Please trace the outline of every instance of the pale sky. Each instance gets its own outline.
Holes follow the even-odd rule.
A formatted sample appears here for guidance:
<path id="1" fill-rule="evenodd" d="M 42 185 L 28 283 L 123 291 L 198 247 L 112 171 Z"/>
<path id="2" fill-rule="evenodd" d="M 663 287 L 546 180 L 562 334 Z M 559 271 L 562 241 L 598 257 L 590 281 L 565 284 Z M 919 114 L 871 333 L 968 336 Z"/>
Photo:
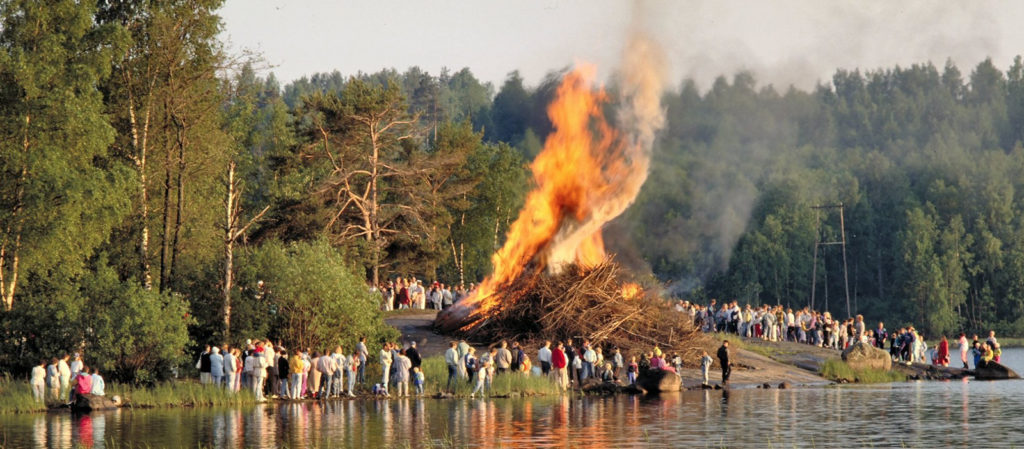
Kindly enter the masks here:
<path id="1" fill-rule="evenodd" d="M 321 0 L 228 0 L 220 12 L 225 22 L 223 38 L 232 50 L 247 49 L 261 53 L 282 84 L 312 73 L 338 70 L 344 75 L 394 68 L 401 72 L 414 65 L 436 75 L 443 66 L 455 71 L 467 66 L 478 78 L 499 87 L 509 72 L 519 70 L 529 84 L 534 85 L 547 73 L 582 61 L 595 63 L 603 76 L 611 73 L 618 61 L 632 19 L 657 38 L 666 51 L 672 87 L 691 76 L 705 89 L 718 74 L 730 76 L 739 70 L 751 70 L 761 85 L 772 84 L 781 90 L 792 84 L 805 89 L 829 80 L 836 69 L 875 69 L 931 61 L 940 69 L 950 57 L 967 77 L 976 64 L 989 56 L 1004 71 L 1024 48 L 1024 1 L 816 0 L 746 0 L 645 1 L 640 3 L 604 0 L 379 0 L 375 1 Z"/>

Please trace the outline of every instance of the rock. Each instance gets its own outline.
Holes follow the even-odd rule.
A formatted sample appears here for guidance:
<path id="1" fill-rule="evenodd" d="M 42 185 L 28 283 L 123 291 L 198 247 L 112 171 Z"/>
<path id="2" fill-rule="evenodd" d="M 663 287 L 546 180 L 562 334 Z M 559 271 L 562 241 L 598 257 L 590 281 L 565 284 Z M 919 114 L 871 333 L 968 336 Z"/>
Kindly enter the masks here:
<path id="1" fill-rule="evenodd" d="M 770 384 L 768 383 L 764 383 L 761 387 L 761 388 L 766 389 L 770 389 L 772 388 Z"/>
<path id="2" fill-rule="evenodd" d="M 719 390 L 723 389 L 722 385 L 718 384 L 717 383 L 714 387 L 715 390 Z"/>
<path id="3" fill-rule="evenodd" d="M 113 400 L 104 396 L 100 396 L 89 394 L 84 395 L 77 395 L 75 402 L 71 405 L 72 411 L 82 412 L 86 413 L 95 410 L 113 410 L 118 408 L 119 404 Z"/>
<path id="4" fill-rule="evenodd" d="M 792 387 L 790 383 L 783 381 L 785 382 L 780 383 L 778 386 L 779 389 L 787 389 Z"/>
<path id="5" fill-rule="evenodd" d="M 975 378 L 979 380 L 993 380 L 1016 379 L 1021 377 L 1011 369 L 1005 366 L 995 362 L 986 362 L 982 361 L 975 369 Z"/>
<path id="6" fill-rule="evenodd" d="M 708 384 L 702 384 L 701 387 L 701 389 L 706 390 L 710 390 L 715 388 Z"/>
<path id="7" fill-rule="evenodd" d="M 890 355 L 885 351 L 863 342 L 858 342 L 845 349 L 842 353 L 842 359 L 854 370 L 870 369 L 883 370 L 887 371 L 891 369 L 892 363 Z"/>
<path id="8" fill-rule="evenodd" d="M 647 370 L 637 380 L 637 385 L 646 391 L 651 393 L 680 391 L 682 383 L 680 376 L 674 372 L 666 370 Z"/>

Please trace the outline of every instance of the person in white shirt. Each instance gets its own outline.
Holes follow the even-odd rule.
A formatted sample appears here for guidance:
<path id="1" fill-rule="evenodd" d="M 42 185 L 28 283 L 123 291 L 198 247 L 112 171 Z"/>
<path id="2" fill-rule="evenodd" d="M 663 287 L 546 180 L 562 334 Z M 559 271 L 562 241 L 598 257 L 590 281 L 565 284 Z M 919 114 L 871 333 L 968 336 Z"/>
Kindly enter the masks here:
<path id="1" fill-rule="evenodd" d="M 42 360 L 41 362 L 32 368 L 30 382 L 32 389 L 34 398 L 36 402 L 44 402 L 46 383 L 45 384 L 46 376 L 46 361 Z"/>
<path id="2" fill-rule="evenodd" d="M 446 389 L 450 392 L 454 393 L 455 384 L 457 383 L 459 364 L 459 352 L 456 348 L 458 343 L 452 340 L 449 345 L 449 349 L 444 353 L 445 360 L 448 370 L 448 379 Z"/>
<path id="3" fill-rule="evenodd" d="M 540 363 L 541 368 L 543 375 L 549 375 L 551 367 L 551 356 L 552 354 L 550 349 L 551 341 L 545 341 L 542 347 L 538 350 L 538 354 L 537 359 Z"/>
<path id="4" fill-rule="evenodd" d="M 390 369 L 393 362 L 390 343 L 385 343 L 381 351 L 379 356 L 382 372 L 382 377 L 381 384 L 385 392 L 385 396 L 390 396 L 388 393 L 388 388 L 390 373 Z"/>
<path id="5" fill-rule="evenodd" d="M 105 396 L 105 383 L 100 373 L 99 369 L 94 367 L 92 370 L 92 385 L 91 394 L 98 396 Z"/>

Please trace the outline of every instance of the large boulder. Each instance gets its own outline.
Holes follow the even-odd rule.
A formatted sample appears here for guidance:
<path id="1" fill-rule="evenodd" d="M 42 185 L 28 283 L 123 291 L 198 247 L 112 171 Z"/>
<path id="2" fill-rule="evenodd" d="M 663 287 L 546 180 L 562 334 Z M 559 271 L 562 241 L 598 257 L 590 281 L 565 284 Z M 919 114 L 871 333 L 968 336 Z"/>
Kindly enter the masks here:
<path id="1" fill-rule="evenodd" d="M 75 401 L 71 406 L 72 410 L 80 412 L 89 412 L 95 410 L 111 410 L 119 408 L 119 403 L 105 396 L 100 396 L 89 394 L 84 395 L 78 395 Z"/>
<path id="2" fill-rule="evenodd" d="M 892 361 L 890 355 L 885 351 L 863 342 L 858 342 L 845 349 L 842 353 L 842 360 L 855 370 L 869 369 L 884 370 L 888 371 L 892 365 Z"/>
<path id="3" fill-rule="evenodd" d="M 678 374 L 673 371 L 667 370 L 645 370 L 637 380 L 637 385 L 644 390 L 651 393 L 680 391 L 682 383 L 681 378 Z"/>
<path id="4" fill-rule="evenodd" d="M 993 380 L 1014 379 L 1021 378 L 1018 374 L 1009 368 L 996 362 L 987 362 L 981 361 L 975 369 L 975 378 L 981 380 Z"/>

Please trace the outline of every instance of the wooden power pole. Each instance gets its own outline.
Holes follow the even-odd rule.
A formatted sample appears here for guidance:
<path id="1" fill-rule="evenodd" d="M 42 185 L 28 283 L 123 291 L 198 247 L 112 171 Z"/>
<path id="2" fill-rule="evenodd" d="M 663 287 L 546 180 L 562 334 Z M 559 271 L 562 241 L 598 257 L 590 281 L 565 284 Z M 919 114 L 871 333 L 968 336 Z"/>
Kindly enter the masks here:
<path id="1" fill-rule="evenodd" d="M 842 254 L 845 295 L 846 299 L 847 317 L 853 317 L 850 300 L 846 251 L 846 243 L 844 209 L 844 204 L 840 202 L 839 204 L 811 206 L 816 210 L 816 238 L 814 250 L 812 273 L 812 289 L 810 301 L 810 306 L 813 311 L 815 304 L 815 295 L 817 275 L 817 259 L 820 246 L 840 245 L 842 249 Z M 838 241 L 822 241 L 820 229 L 821 211 L 836 209 L 839 211 L 840 230 L 841 239 Z"/>

